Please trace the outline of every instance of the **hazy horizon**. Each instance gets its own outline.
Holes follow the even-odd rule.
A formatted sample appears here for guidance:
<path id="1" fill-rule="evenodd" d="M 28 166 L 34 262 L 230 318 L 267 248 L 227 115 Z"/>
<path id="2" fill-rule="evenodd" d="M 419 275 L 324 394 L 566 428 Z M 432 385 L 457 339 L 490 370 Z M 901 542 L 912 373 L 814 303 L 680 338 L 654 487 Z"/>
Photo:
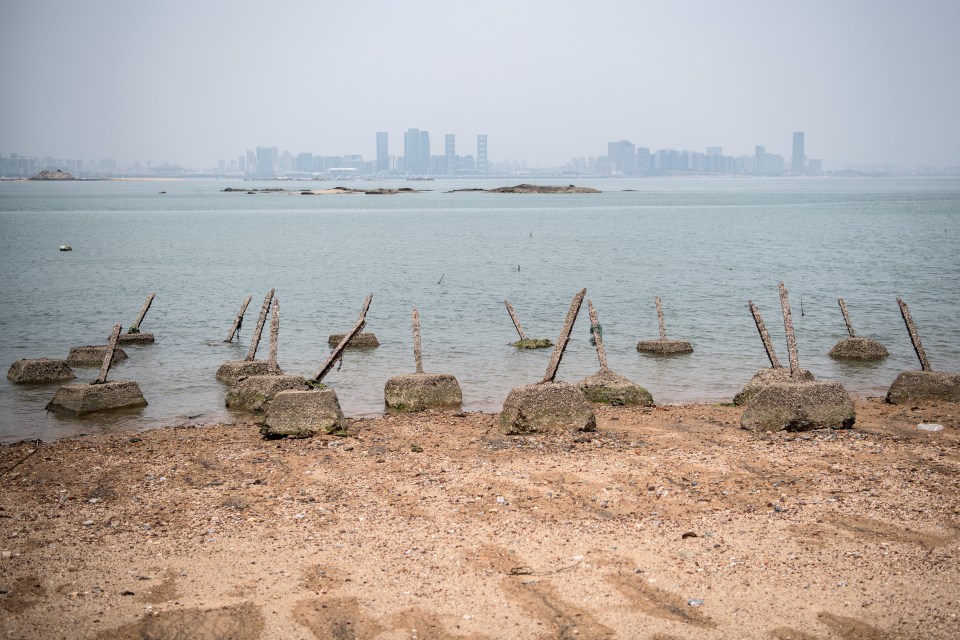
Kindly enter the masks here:
<path id="1" fill-rule="evenodd" d="M 822 159 L 826 170 L 862 163 L 945 166 L 960 165 L 960 121 L 953 112 L 960 96 L 954 65 L 959 58 L 960 3 L 937 1 L 909 4 L 884 1 L 776 3 L 756 2 L 660 4 L 602 1 L 588 6 L 567 1 L 508 3 L 497 0 L 474 6 L 433 1 L 409 3 L 221 2 L 186 3 L 179 0 L 149 4 L 109 1 L 38 3 L 8 0 L 0 5 L 0 51 L 6 63 L 1 72 L 6 98 L 0 106 L 0 152 L 71 158 L 103 158 L 209 167 L 261 145 L 325 155 L 360 154 L 375 158 L 375 131 L 390 133 L 390 155 L 403 155 L 402 132 L 411 127 L 430 131 L 433 154 L 442 153 L 443 134 L 456 133 L 458 154 L 475 154 L 476 134 L 488 134 L 491 160 L 526 160 L 532 166 L 560 166 L 573 157 L 604 156 L 608 141 L 627 139 L 642 147 L 698 150 L 721 145 L 726 155 L 751 155 L 756 144 L 789 159 L 792 131 L 805 131 L 807 157 Z"/>

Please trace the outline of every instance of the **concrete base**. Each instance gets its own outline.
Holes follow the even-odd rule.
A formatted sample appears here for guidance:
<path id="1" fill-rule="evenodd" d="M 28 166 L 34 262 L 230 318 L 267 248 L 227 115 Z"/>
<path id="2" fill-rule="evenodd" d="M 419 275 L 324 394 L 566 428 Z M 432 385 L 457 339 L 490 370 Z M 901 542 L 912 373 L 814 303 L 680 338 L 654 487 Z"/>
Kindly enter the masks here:
<path id="1" fill-rule="evenodd" d="M 231 409 L 249 411 L 259 413 L 265 411 L 276 394 L 281 391 L 294 389 L 307 390 L 305 380 L 302 376 L 284 375 L 255 375 L 242 378 L 235 383 L 226 397 L 226 407 Z"/>
<path id="2" fill-rule="evenodd" d="M 66 360 L 61 360 L 45 358 L 37 359 L 21 359 L 12 364 L 7 373 L 7 378 L 16 384 L 43 383 L 70 380 L 76 377 L 74 373 L 70 368 Z"/>
<path id="3" fill-rule="evenodd" d="M 662 355 L 677 354 L 685 354 L 693 352 L 693 348 L 691 343 L 684 340 L 662 339 L 644 340 L 639 341 L 636 347 L 637 351 L 646 353 Z"/>
<path id="4" fill-rule="evenodd" d="M 413 373 L 391 377 L 385 384 L 384 393 L 385 405 L 388 410 L 396 412 L 415 412 L 427 409 L 458 409 L 462 403 L 462 393 L 457 380 L 452 374 L 442 374 Z"/>
<path id="5" fill-rule="evenodd" d="M 530 338 L 523 340 L 519 340 L 510 344 L 512 346 L 523 349 L 535 349 L 548 348 L 553 346 L 553 342 L 548 339 L 535 339 Z"/>
<path id="6" fill-rule="evenodd" d="M 155 342 L 154 334 L 149 333 L 136 333 L 132 334 L 128 333 L 120 333 L 118 341 L 119 344 L 151 344 Z"/>
<path id="7" fill-rule="evenodd" d="M 594 411 L 583 392 L 577 386 L 564 382 L 553 382 L 524 385 L 512 389 L 504 403 L 500 418 L 500 427 L 503 432 L 510 435 L 545 432 L 563 432 L 572 430 L 591 431 L 596 430 L 596 421 Z"/>
<path id="8" fill-rule="evenodd" d="M 66 362 L 71 366 L 91 366 L 100 367 L 108 349 L 109 345 L 92 345 L 88 346 L 80 346 L 71 348 Z M 118 347 L 114 352 L 113 363 L 128 359 L 128 356 L 125 351 Z"/>
<path id="9" fill-rule="evenodd" d="M 835 381 L 810 381 L 803 382 L 772 383 L 752 397 L 741 418 L 741 427 L 753 431 L 800 431 L 824 428 L 851 428 L 856 418 L 854 403 L 842 385 Z"/>
<path id="10" fill-rule="evenodd" d="M 868 338 L 848 338 L 839 341 L 828 353 L 829 356 L 836 359 L 846 359 L 870 361 L 883 359 L 888 356 L 888 351 L 883 345 L 876 341 Z"/>
<path id="11" fill-rule="evenodd" d="M 346 427 L 346 423 L 335 392 L 331 389 L 318 389 L 316 390 L 287 390 L 277 393 L 270 404 L 261 431 L 265 437 L 308 437 L 321 433 L 332 434 Z"/>
<path id="12" fill-rule="evenodd" d="M 126 408 L 146 406 L 147 403 L 137 383 L 133 381 L 109 381 L 102 384 L 84 384 L 70 385 L 61 387 L 46 407 L 47 410 L 52 410 L 79 416 L 91 413 Z"/>
<path id="13" fill-rule="evenodd" d="M 894 404 L 908 404 L 918 402 L 943 401 L 956 403 L 960 401 L 960 374 L 934 371 L 905 371 L 899 374 L 889 389 L 886 398 L 886 402 Z"/>
<path id="14" fill-rule="evenodd" d="M 602 370 L 583 379 L 577 385 L 587 398 L 591 402 L 616 406 L 649 406 L 653 404 L 653 399 L 649 391 L 624 377 L 608 370 Z"/>
<path id="15" fill-rule="evenodd" d="M 360 332 L 353 338 L 347 348 L 349 349 L 366 348 L 375 348 L 380 345 L 374 333 Z M 346 334 L 333 334 L 328 337 L 328 345 L 334 348 L 338 346 Z"/>
<path id="16" fill-rule="evenodd" d="M 232 385 L 236 383 L 241 377 L 268 375 L 268 362 L 260 360 L 242 360 L 238 361 L 225 361 L 219 368 L 216 374 L 216 379 L 221 382 Z M 282 375 L 282 370 L 278 369 L 278 375 Z"/>
<path id="17" fill-rule="evenodd" d="M 744 387 L 733 399 L 733 404 L 739 406 L 746 405 L 753 396 L 764 388 L 774 383 L 787 383 L 791 381 L 790 371 L 789 368 L 766 368 L 758 371 Z M 800 369 L 801 381 L 810 381 L 814 380 L 813 374 L 809 371 L 805 369 Z"/>

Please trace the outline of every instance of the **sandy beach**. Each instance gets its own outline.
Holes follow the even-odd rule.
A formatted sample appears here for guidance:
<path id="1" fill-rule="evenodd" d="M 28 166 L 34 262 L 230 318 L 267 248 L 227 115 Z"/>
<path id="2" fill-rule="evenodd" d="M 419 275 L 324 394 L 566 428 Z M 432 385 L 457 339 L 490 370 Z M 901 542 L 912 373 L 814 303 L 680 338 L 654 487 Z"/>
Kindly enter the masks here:
<path id="1" fill-rule="evenodd" d="M 0 447 L 0 627 L 7 638 L 669 638 L 880 639 L 959 637 L 960 611 L 960 405 L 894 406 L 872 399 L 857 402 L 858 421 L 852 430 L 757 434 L 739 429 L 740 407 L 701 405 L 598 409 L 598 432 L 512 437 L 499 433 L 496 414 L 428 413 L 353 421 L 347 437 L 263 440 L 253 424 L 179 427 Z M 919 431 L 918 423 L 941 423 L 942 432 Z"/>

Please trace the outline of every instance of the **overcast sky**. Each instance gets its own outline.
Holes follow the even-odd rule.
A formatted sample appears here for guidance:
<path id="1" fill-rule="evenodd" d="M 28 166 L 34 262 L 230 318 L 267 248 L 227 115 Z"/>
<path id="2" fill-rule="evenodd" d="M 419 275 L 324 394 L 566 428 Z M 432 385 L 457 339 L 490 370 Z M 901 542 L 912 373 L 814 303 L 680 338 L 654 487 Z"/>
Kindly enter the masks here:
<path id="1" fill-rule="evenodd" d="M 792 131 L 805 131 L 808 158 L 821 158 L 826 169 L 843 169 L 849 163 L 960 165 L 960 1 L 893 1 L 881 0 L 670 2 L 536 0 L 434 1 L 206 1 L 0 0 L 0 152 L 66 158 L 136 160 L 209 167 L 260 145 L 325 155 L 360 154 L 375 157 L 375 131 L 390 132 L 390 154 L 402 155 L 402 131 L 414 127 L 430 131 L 433 154 L 442 153 L 443 133 L 456 133 L 458 154 L 475 154 L 476 133 L 487 133 L 491 160 L 526 159 L 531 166 L 559 166 L 573 156 L 604 156 L 608 140 L 628 139 L 639 146 L 697 150 L 720 145 L 728 155 L 750 154 L 757 143 L 789 159 Z"/>

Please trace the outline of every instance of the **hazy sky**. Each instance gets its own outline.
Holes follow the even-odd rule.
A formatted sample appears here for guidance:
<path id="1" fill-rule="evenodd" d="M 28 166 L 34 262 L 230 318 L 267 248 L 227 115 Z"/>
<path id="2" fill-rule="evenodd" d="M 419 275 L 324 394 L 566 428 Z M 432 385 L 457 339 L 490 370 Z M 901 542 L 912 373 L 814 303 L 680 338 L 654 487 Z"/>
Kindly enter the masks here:
<path id="1" fill-rule="evenodd" d="M 66 158 L 137 160 L 209 167 L 259 145 L 330 155 L 357 153 L 374 158 L 376 130 L 390 132 L 390 154 L 402 155 L 402 132 L 411 126 L 430 131 L 433 154 L 442 153 L 443 133 L 456 133 L 458 154 L 475 154 L 476 133 L 488 133 L 491 160 L 526 159 L 533 166 L 559 166 L 574 156 L 604 156 L 608 140 L 628 139 L 639 146 L 698 150 L 723 145 L 725 155 L 750 154 L 757 143 L 789 159 L 792 131 L 806 131 L 807 157 L 823 159 L 825 168 L 844 168 L 849 162 L 960 165 L 960 4 L 957 0 L 700 1 L 499 1 L 206 1 L 0 0 L 0 152 Z"/>

